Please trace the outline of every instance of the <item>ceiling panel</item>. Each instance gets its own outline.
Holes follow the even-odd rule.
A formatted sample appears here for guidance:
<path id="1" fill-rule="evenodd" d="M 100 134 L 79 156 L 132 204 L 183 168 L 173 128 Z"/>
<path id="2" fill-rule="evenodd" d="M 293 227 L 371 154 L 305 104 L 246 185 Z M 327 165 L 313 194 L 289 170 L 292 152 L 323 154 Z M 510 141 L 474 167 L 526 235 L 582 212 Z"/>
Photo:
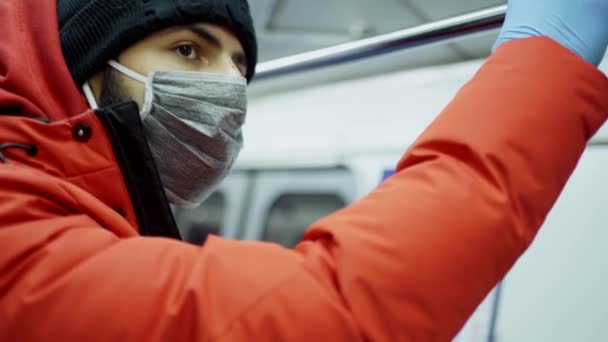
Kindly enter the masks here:
<path id="1" fill-rule="evenodd" d="M 409 4 L 417 9 L 425 16 L 427 20 L 435 20 L 466 13 L 473 11 L 506 3 L 506 0 L 455 0 L 451 1 L 439 0 L 398 0 L 400 3 Z"/>
<path id="2" fill-rule="evenodd" d="M 326 0 L 283 0 L 267 27 L 269 31 L 282 30 L 309 32 L 322 32 L 349 35 L 355 32 L 354 38 L 360 38 L 355 35 L 362 30 L 376 34 L 388 32 L 423 23 L 420 19 L 405 7 L 400 5 L 397 0 Z"/>
<path id="3" fill-rule="evenodd" d="M 320 0 L 250 0 L 259 39 L 260 61 L 266 61 L 339 44 L 415 26 L 448 17 L 505 3 L 504 0 Z M 428 49 L 412 54 L 411 61 L 408 65 L 425 66 L 459 61 L 487 56 L 496 35 L 485 35 L 451 43 L 440 49 Z"/>
<path id="4" fill-rule="evenodd" d="M 267 24 L 270 18 L 273 14 L 274 9 L 277 3 L 277 0 L 249 0 L 251 10 L 255 25 L 257 30 L 263 30 Z"/>

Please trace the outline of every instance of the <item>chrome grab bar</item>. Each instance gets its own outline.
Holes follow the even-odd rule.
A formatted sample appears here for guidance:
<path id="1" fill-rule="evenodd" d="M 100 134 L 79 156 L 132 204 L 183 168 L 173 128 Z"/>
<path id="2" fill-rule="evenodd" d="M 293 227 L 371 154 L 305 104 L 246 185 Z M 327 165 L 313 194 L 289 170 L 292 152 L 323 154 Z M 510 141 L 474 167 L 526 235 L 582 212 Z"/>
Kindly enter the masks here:
<path id="1" fill-rule="evenodd" d="M 258 64 L 254 80 L 261 80 L 315 69 L 363 59 L 405 49 L 417 47 L 439 42 L 446 42 L 465 36 L 498 28 L 502 25 L 506 14 L 507 5 L 505 4 L 425 24 L 370 38 L 338 45 L 331 47 L 278 59 Z"/>

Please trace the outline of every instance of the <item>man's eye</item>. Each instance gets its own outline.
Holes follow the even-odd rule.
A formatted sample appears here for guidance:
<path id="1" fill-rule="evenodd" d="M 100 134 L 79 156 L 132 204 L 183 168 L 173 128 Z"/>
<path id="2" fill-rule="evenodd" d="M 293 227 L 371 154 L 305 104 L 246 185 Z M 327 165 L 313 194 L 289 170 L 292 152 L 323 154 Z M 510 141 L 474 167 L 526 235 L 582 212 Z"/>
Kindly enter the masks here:
<path id="1" fill-rule="evenodd" d="M 190 59 L 194 59 L 198 58 L 197 52 L 194 46 L 190 44 L 185 44 L 179 46 L 175 49 L 176 53 L 182 57 L 184 57 Z"/>

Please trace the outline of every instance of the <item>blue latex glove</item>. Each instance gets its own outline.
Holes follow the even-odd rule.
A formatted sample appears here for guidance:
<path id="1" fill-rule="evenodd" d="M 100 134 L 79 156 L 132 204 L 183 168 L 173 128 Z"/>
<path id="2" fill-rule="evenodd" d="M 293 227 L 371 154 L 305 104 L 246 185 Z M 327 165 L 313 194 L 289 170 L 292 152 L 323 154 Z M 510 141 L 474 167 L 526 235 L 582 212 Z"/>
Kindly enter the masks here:
<path id="1" fill-rule="evenodd" d="M 494 50 L 503 43 L 512 39 L 539 36 L 547 36 L 551 38 L 589 62 L 597 66 L 601 61 L 608 45 L 608 0 L 509 0 L 505 23 L 494 46 Z"/>

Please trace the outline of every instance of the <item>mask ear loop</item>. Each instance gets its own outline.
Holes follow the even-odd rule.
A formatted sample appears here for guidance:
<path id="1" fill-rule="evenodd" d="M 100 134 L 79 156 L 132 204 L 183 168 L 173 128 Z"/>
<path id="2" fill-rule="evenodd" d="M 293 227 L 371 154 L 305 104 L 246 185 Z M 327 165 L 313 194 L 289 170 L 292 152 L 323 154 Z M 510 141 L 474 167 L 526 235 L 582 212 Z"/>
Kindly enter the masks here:
<path id="1" fill-rule="evenodd" d="M 109 60 L 108 63 L 111 67 L 128 77 L 129 77 L 145 85 L 144 102 L 143 107 L 140 111 L 140 115 L 142 119 L 149 113 L 151 109 L 152 97 L 152 87 L 149 81 L 149 78 L 142 75 L 119 63 L 113 60 Z"/>
<path id="2" fill-rule="evenodd" d="M 85 82 L 82 88 L 86 99 L 89 105 L 92 110 L 96 110 L 98 109 L 98 105 L 92 90 L 88 81 L 86 82 Z"/>
<path id="3" fill-rule="evenodd" d="M 143 76 L 127 67 L 113 60 L 108 60 L 108 64 L 118 71 L 131 78 L 144 84 L 148 83 L 147 82 L 147 77 Z"/>

